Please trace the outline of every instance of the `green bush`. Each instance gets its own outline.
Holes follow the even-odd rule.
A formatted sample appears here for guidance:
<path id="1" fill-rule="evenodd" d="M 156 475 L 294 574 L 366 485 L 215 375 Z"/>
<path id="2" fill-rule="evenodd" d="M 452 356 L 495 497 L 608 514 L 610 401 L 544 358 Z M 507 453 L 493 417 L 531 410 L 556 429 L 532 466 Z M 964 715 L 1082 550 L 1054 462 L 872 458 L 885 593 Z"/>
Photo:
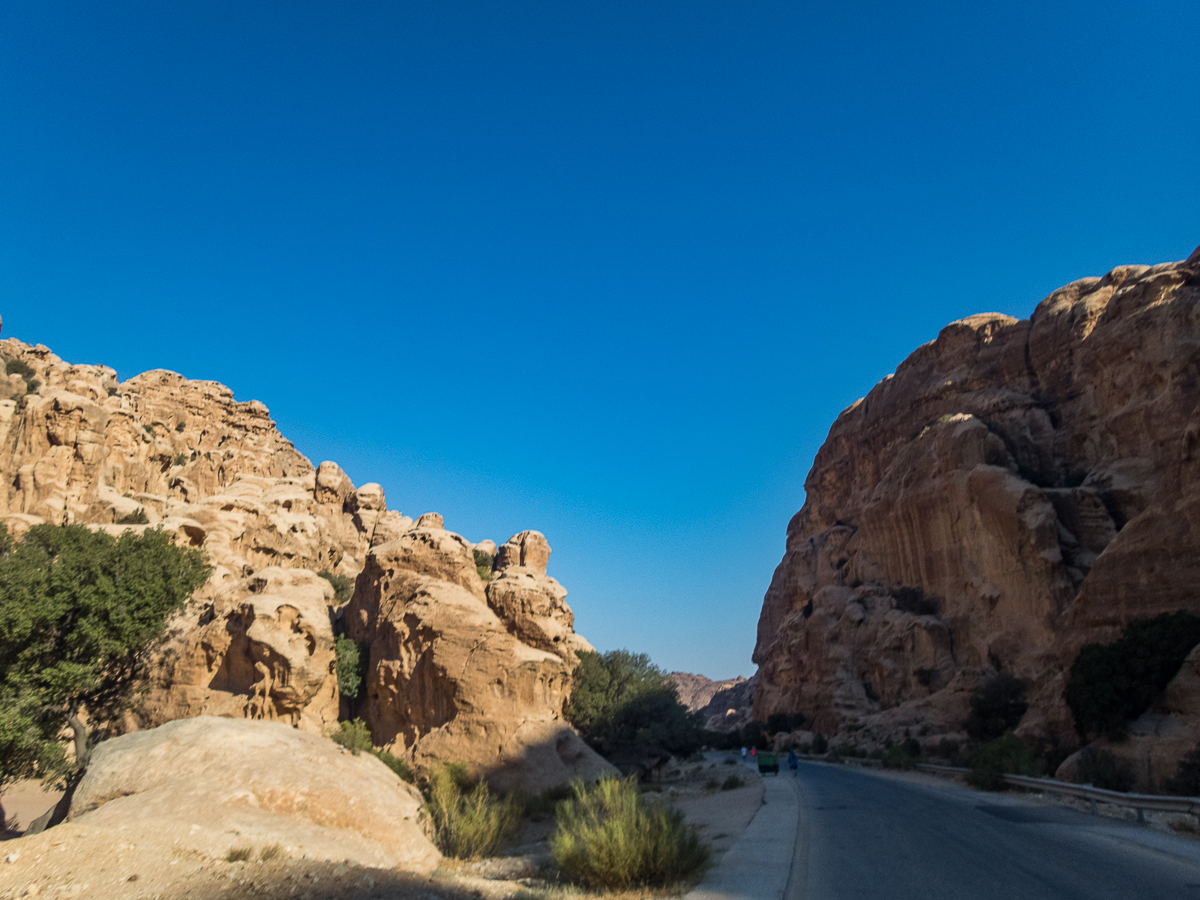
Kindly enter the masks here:
<path id="1" fill-rule="evenodd" d="M 1134 775 L 1131 763 L 1116 756 L 1112 751 L 1093 748 L 1084 748 L 1079 757 L 1078 779 L 1080 783 L 1089 784 L 1099 788 L 1123 792 L 1129 792 L 1134 784 Z"/>
<path id="2" fill-rule="evenodd" d="M 516 798 L 521 806 L 523 815 L 536 821 L 541 821 L 553 815 L 558 803 L 572 796 L 574 791 L 570 785 L 565 783 L 547 789 L 537 795 L 517 794 Z"/>
<path id="3" fill-rule="evenodd" d="M 427 810 L 434 829 L 435 840 L 443 854 L 454 858 L 469 859 L 493 855 L 516 835 L 521 822 L 521 806 L 515 797 L 493 797 L 484 781 L 469 787 L 462 766 L 435 764 L 430 770 L 426 784 Z"/>
<path id="4" fill-rule="evenodd" d="M 763 723 L 752 720 L 740 729 L 741 745 L 754 748 L 761 751 L 768 749 L 768 741 L 767 732 Z"/>
<path id="5" fill-rule="evenodd" d="M 965 724 L 965 729 L 969 736 L 978 741 L 990 741 L 1016 728 L 1028 708 L 1025 684 L 1011 675 L 997 674 L 980 685 L 970 699 L 970 712 Z"/>
<path id="6" fill-rule="evenodd" d="M 351 751 L 354 756 L 363 751 L 371 751 L 373 746 L 372 736 L 366 723 L 361 719 L 354 719 L 350 721 L 341 722 L 336 730 L 330 734 L 330 738 L 336 743 Z"/>
<path id="7" fill-rule="evenodd" d="M 353 580 L 347 576 L 340 574 L 336 575 L 327 570 L 322 570 L 317 574 L 328 581 L 334 589 L 336 603 L 342 604 L 350 600 L 353 595 L 355 584 Z"/>
<path id="8" fill-rule="evenodd" d="M 364 655 L 357 644 L 344 635 L 336 638 L 335 642 L 336 672 L 339 690 L 340 694 L 352 700 L 358 698 L 363 682 Z"/>
<path id="9" fill-rule="evenodd" d="M 745 783 L 742 777 L 736 774 L 732 774 L 725 778 L 721 785 L 721 791 L 727 791 L 734 790 L 742 787 Z"/>
<path id="10" fill-rule="evenodd" d="M 173 462 L 173 466 L 182 466 L 187 464 L 190 460 L 189 454 L 185 453 L 180 453 L 175 455 Z"/>
<path id="11" fill-rule="evenodd" d="M 149 520 L 145 512 L 144 508 L 139 507 L 135 512 L 128 514 L 117 519 L 115 524 L 120 525 L 144 525 L 149 524 Z"/>
<path id="12" fill-rule="evenodd" d="M 1044 763 L 1034 756 L 1029 747 L 1013 733 L 1009 733 L 976 747 L 968 756 L 969 769 L 968 780 L 972 785 L 988 790 L 1000 790 L 1003 786 L 1003 775 L 1008 774 L 1038 777 L 1044 774 Z"/>
<path id="13" fill-rule="evenodd" d="M 411 784 L 416 779 L 413 770 L 406 760 L 400 757 L 395 756 L 386 750 L 381 750 L 372 749 L 370 752 L 379 759 L 402 780 Z"/>
<path id="14" fill-rule="evenodd" d="M 1165 783 L 1164 788 L 1169 793 L 1192 797 L 1200 796 L 1200 744 L 1183 757 L 1174 776 Z"/>
<path id="15" fill-rule="evenodd" d="M 1089 644 L 1081 650 L 1072 666 L 1065 697 L 1074 717 L 1076 730 L 1085 741 L 1100 734 L 1116 741 L 1124 735 L 1127 723 L 1146 711 L 1178 671 L 1187 655 L 1200 641 L 1200 617 L 1182 611 L 1157 617 L 1136 619 L 1127 626 L 1118 640 L 1108 645 Z"/>
<path id="16" fill-rule="evenodd" d="M 884 768 L 893 769 L 909 770 L 922 760 L 922 749 L 917 739 L 910 736 L 898 745 L 886 749 L 880 757 Z"/>
<path id="17" fill-rule="evenodd" d="M 577 781 L 574 787 L 574 797 L 558 806 L 558 829 L 550 838 L 551 849 L 557 863 L 568 878 L 587 887 L 605 889 L 623 889 L 638 886 L 670 886 L 699 874 L 709 862 L 710 854 L 694 828 L 685 824 L 683 813 L 663 803 L 647 801 L 637 790 L 632 780 L 604 778 L 590 788 Z"/>
<path id="18" fill-rule="evenodd" d="M 473 551 L 474 561 L 480 578 L 485 582 L 490 581 L 491 577 L 494 560 L 493 555 L 477 549 Z"/>
<path id="19" fill-rule="evenodd" d="M 811 753 L 815 755 L 824 755 L 828 750 L 828 739 L 823 735 L 817 732 L 814 736 L 811 746 Z"/>
<path id="20" fill-rule="evenodd" d="M 27 363 L 19 359 L 14 358 L 5 360 L 5 372 L 10 375 L 15 374 L 20 376 L 28 382 L 36 373 L 34 369 Z"/>
<path id="21" fill-rule="evenodd" d="M 566 717 L 588 743 L 602 755 L 622 757 L 668 754 L 687 757 L 704 745 L 699 713 L 691 713 L 679 702 L 676 684 L 645 655 L 617 649 L 604 654 L 585 652 L 578 655 L 580 661 L 574 675 L 574 686 L 565 711 Z"/>
<path id="22" fill-rule="evenodd" d="M 40 381 L 35 378 L 27 380 L 26 389 L 26 394 L 32 394 L 36 392 L 40 386 Z"/>

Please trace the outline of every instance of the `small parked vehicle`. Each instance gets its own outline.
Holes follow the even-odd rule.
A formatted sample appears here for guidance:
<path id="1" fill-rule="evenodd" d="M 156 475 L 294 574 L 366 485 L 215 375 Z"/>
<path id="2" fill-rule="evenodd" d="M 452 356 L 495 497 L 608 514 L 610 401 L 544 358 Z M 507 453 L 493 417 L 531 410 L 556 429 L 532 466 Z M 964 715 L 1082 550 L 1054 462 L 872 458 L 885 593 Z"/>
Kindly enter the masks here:
<path id="1" fill-rule="evenodd" d="M 777 754 L 764 752 L 758 754 L 758 769 L 761 775 L 770 772 L 778 775 L 779 771 L 779 763 Z"/>

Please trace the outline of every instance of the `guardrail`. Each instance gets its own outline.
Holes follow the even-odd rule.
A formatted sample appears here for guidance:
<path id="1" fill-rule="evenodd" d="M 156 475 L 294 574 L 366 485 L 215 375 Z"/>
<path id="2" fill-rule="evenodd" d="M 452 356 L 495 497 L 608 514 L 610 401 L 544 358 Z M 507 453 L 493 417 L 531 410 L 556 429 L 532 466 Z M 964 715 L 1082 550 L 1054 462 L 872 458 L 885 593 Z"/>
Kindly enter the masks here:
<path id="1" fill-rule="evenodd" d="M 1126 793 L 1054 780 L 1015 775 L 1003 775 L 1004 782 L 1012 786 L 1075 797 L 1090 800 L 1092 814 L 1097 814 L 1097 801 L 1137 810 L 1138 822 L 1144 823 L 1144 810 L 1190 814 L 1195 816 L 1200 823 L 1200 798 Z M 949 774 L 967 774 L 970 770 L 966 768 L 921 764 L 914 767 L 921 771 Z"/>
<path id="2" fill-rule="evenodd" d="M 1138 823 L 1144 823 L 1144 810 L 1195 815 L 1200 825 L 1200 797 L 1181 797 L 1127 793 L 1048 779 L 1014 775 L 1006 775 L 1002 777 L 1006 784 L 1016 787 L 1075 797 L 1089 800 L 1092 814 L 1098 814 L 1097 801 L 1137 810 Z M 831 761 L 827 756 L 808 754 L 797 754 L 800 759 L 821 762 L 835 761 L 845 764 L 879 768 L 882 764 L 880 760 L 857 757 L 841 757 Z M 967 768 L 925 764 L 916 764 L 915 769 L 935 774 L 966 775 L 971 771 Z"/>

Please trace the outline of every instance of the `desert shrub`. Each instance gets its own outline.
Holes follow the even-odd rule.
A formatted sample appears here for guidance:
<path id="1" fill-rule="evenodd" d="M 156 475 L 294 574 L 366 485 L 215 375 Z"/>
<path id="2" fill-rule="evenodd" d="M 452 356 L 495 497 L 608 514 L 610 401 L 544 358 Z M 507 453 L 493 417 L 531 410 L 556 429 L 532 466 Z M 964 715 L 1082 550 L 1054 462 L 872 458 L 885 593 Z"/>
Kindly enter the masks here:
<path id="1" fill-rule="evenodd" d="M 178 453 L 173 459 L 173 465 L 178 467 L 187 464 L 190 460 L 188 453 Z"/>
<path id="2" fill-rule="evenodd" d="M 736 774 L 731 774 L 724 779 L 720 786 L 722 791 L 726 791 L 738 789 L 744 785 L 744 779 L 740 776 Z"/>
<path id="3" fill-rule="evenodd" d="M 807 718 L 801 713 L 780 713 L 769 714 L 766 724 L 766 731 L 773 734 L 792 731 L 802 727 Z"/>
<path id="4" fill-rule="evenodd" d="M 1078 778 L 1080 782 L 1104 789 L 1125 792 L 1130 791 L 1134 784 L 1134 775 L 1132 765 L 1126 760 L 1119 758 L 1109 750 L 1103 750 L 1088 747 L 1082 751 L 1079 759 Z"/>
<path id="5" fill-rule="evenodd" d="M 707 778 L 704 784 L 704 789 L 708 791 L 715 791 L 720 788 L 721 784 L 716 778 Z"/>
<path id="6" fill-rule="evenodd" d="M 1041 760 L 1035 757 L 1029 747 L 1013 733 L 1009 732 L 977 747 L 969 754 L 968 765 L 970 769 L 968 780 L 972 785 L 988 790 L 999 790 L 1003 785 L 1003 775 L 1010 774 L 1037 777 L 1044 774 L 1044 767 Z"/>
<path id="7" fill-rule="evenodd" d="M 352 700 L 358 698 L 363 682 L 363 655 L 358 645 L 344 635 L 336 638 L 335 643 L 336 671 L 338 686 L 340 694 Z"/>
<path id="8" fill-rule="evenodd" d="M 899 745 L 886 749 L 880 758 L 885 768 L 893 769 L 910 770 L 922 759 L 922 749 L 918 740 L 910 736 L 904 739 Z"/>
<path id="9" fill-rule="evenodd" d="M 604 778 L 590 788 L 578 781 L 574 787 L 574 797 L 558 806 L 558 828 L 551 838 L 551 850 L 558 865 L 569 879 L 591 888 L 622 889 L 637 886 L 664 886 L 678 883 L 700 872 L 709 862 L 709 852 L 694 828 L 685 824 L 682 812 L 660 802 L 649 802 L 639 794 L 631 780 Z"/>
<path id="10" fill-rule="evenodd" d="M 341 722 L 336 730 L 330 734 L 330 738 L 336 743 L 351 751 L 352 755 L 358 755 L 363 751 L 370 751 L 373 746 L 372 735 L 366 723 L 361 719 L 354 719 L 350 721 Z"/>
<path id="11" fill-rule="evenodd" d="M 819 733 L 815 735 L 811 745 L 811 753 L 815 755 L 824 755 L 828 750 L 828 739 L 823 735 Z"/>
<path id="12" fill-rule="evenodd" d="M 26 388 L 26 394 L 32 394 L 36 392 L 40 386 L 41 382 L 37 378 L 32 378 L 27 381 Z"/>
<path id="13" fill-rule="evenodd" d="M 24 378 L 27 382 L 36 374 L 34 369 L 28 363 L 19 359 L 14 358 L 5 360 L 5 372 L 10 375 L 16 374 Z"/>
<path id="14" fill-rule="evenodd" d="M 474 560 L 479 577 L 485 582 L 490 581 L 491 577 L 494 560 L 494 556 L 484 551 L 476 549 L 473 552 Z"/>
<path id="15" fill-rule="evenodd" d="M 514 837 L 520 826 L 522 809 L 516 798 L 493 796 L 484 780 L 470 786 L 461 767 L 439 763 L 431 767 L 426 784 L 427 801 L 425 808 L 429 814 L 438 847 L 446 855 L 454 858 L 469 859 L 493 855 Z"/>
<path id="16" fill-rule="evenodd" d="M 186 428 L 185 422 L 179 421 L 175 427 L 175 431 L 178 433 L 183 433 Z"/>
<path id="17" fill-rule="evenodd" d="M 691 713 L 679 702 L 676 685 L 665 672 L 652 664 L 646 655 L 617 649 L 603 654 L 587 652 L 578 654 L 580 662 L 575 672 L 573 690 L 565 710 L 566 717 L 588 743 L 602 755 L 622 757 L 667 754 L 686 757 L 701 748 L 704 740 L 698 713 Z"/>
<path id="18" fill-rule="evenodd" d="M 970 711 L 964 727 L 970 737 L 979 741 L 990 741 L 1003 735 L 1017 726 L 1027 710 L 1026 689 L 1023 682 L 1011 675 L 997 674 L 980 685 L 970 699 Z"/>
<path id="19" fill-rule="evenodd" d="M 1200 795 L 1200 744 L 1184 756 L 1179 765 L 1176 774 L 1164 784 L 1164 789 L 1169 793 L 1192 797 Z"/>
<path id="20" fill-rule="evenodd" d="M 259 854 L 259 860 L 265 862 L 274 860 L 284 856 L 285 852 L 281 845 L 276 843 L 261 848 Z"/>
<path id="21" fill-rule="evenodd" d="M 370 752 L 379 759 L 402 780 L 412 784 L 415 780 L 414 771 L 406 760 L 382 749 L 372 749 Z"/>
<path id="22" fill-rule="evenodd" d="M 936 749 L 936 756 L 946 761 L 949 765 L 954 766 L 961 765 L 962 761 L 959 742 L 951 738 L 942 738 L 938 743 Z"/>
<path id="23" fill-rule="evenodd" d="M 253 852 L 251 847 L 247 846 L 236 847 L 236 846 L 229 849 L 225 857 L 226 861 L 230 863 L 249 860 Z"/>
<path id="24" fill-rule="evenodd" d="M 1065 697 L 1074 717 L 1076 730 L 1085 741 L 1099 734 L 1116 740 L 1124 735 L 1127 723 L 1146 711 L 1178 671 L 1187 655 L 1200 641 L 1200 617 L 1182 611 L 1153 618 L 1140 618 L 1129 623 L 1118 640 L 1108 645 L 1090 644 L 1081 649 L 1072 666 Z"/>
<path id="25" fill-rule="evenodd" d="M 553 815 L 558 803 L 573 796 L 573 790 L 570 784 L 565 783 L 547 789 L 538 794 L 534 795 L 519 793 L 514 796 L 520 804 L 523 815 L 536 821 L 541 821 Z"/>
<path id="26" fill-rule="evenodd" d="M 354 580 L 345 575 L 339 574 L 336 575 L 327 570 L 321 570 L 318 575 L 328 581 L 333 588 L 335 593 L 335 599 L 337 603 L 341 604 L 350 600 L 353 595 L 355 584 Z"/>
<path id="27" fill-rule="evenodd" d="M 139 507 L 135 512 L 127 514 L 117 519 L 115 524 L 120 525 L 144 525 L 149 524 L 149 520 L 145 512 L 144 508 Z"/>

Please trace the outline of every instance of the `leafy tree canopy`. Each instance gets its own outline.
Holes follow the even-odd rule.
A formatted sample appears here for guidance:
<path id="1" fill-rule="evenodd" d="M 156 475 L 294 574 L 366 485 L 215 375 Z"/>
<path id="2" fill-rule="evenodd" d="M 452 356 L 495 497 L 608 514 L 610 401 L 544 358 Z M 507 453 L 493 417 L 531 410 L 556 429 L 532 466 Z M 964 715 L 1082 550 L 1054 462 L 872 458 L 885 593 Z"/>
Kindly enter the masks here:
<path id="1" fill-rule="evenodd" d="M 119 538 L 78 525 L 39 525 L 30 529 L 21 541 L 14 541 L 0 524 L 0 785 L 21 777 L 59 778 L 66 772 L 60 736 L 68 724 L 75 733 L 77 760 L 87 762 L 87 729 L 105 728 L 125 709 L 136 681 L 143 677 L 152 650 L 164 634 L 168 620 L 208 578 L 209 570 L 203 552 L 174 546 L 161 530 L 124 534 Z"/>
<path id="2" fill-rule="evenodd" d="M 1025 683 L 1015 677 L 1007 674 L 997 674 L 981 684 L 970 699 L 970 713 L 965 723 L 965 729 L 970 737 L 980 741 L 988 741 L 999 738 L 1017 727 L 1028 708 Z"/>
<path id="3" fill-rule="evenodd" d="M 652 664 L 648 656 L 617 649 L 604 654 L 581 652 L 573 690 L 565 715 L 588 743 L 604 756 L 626 757 L 663 754 L 686 755 L 696 751 L 703 744 L 699 714 L 689 713 L 679 701 L 676 686 L 667 673 Z"/>
<path id="4" fill-rule="evenodd" d="M 1178 671 L 1187 655 L 1200 641 L 1200 617 L 1181 611 L 1152 618 L 1141 618 L 1131 621 L 1118 640 L 1108 645 L 1089 644 L 1081 650 L 1072 666 L 1065 699 L 1073 714 L 1077 731 L 1084 740 L 1101 734 L 1117 740 L 1124 734 L 1127 723 L 1146 711 Z"/>

